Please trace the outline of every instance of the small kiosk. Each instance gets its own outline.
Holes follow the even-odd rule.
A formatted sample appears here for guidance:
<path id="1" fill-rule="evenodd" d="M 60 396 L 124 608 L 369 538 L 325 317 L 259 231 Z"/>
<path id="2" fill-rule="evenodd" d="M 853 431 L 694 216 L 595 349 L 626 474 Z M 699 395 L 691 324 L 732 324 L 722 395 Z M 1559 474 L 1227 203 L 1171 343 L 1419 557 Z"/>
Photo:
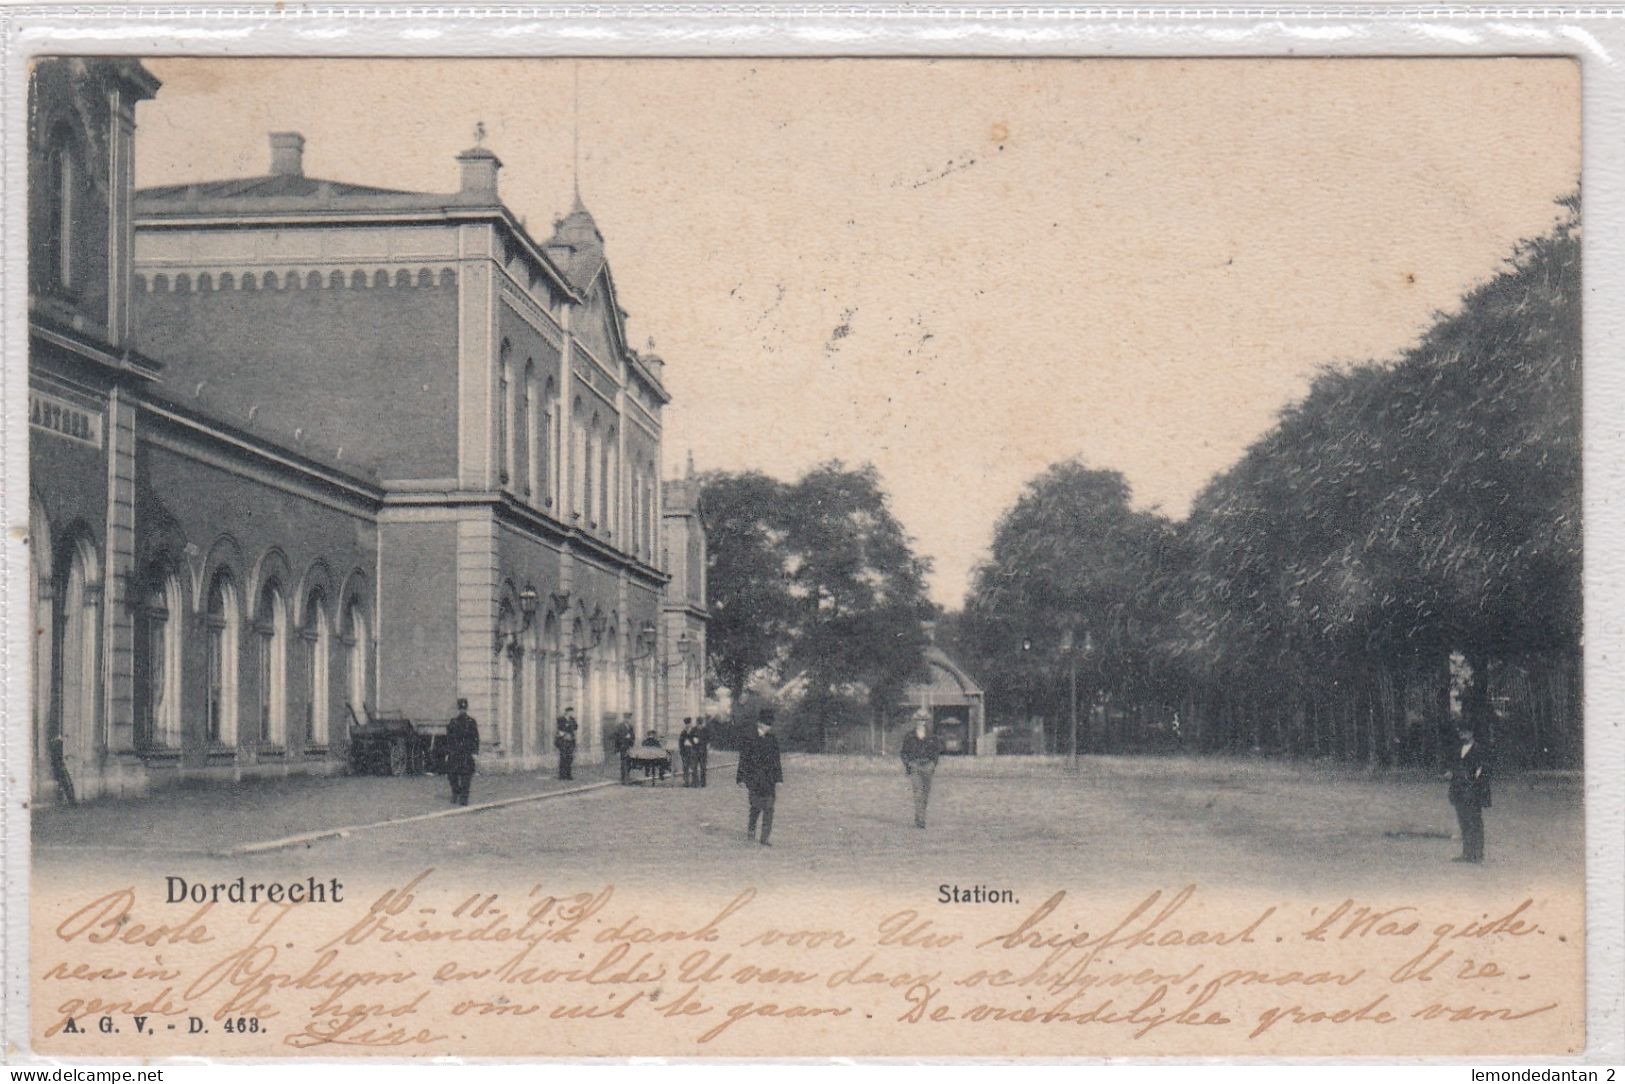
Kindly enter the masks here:
<path id="1" fill-rule="evenodd" d="M 995 751 L 985 734 L 985 698 L 983 688 L 932 640 L 925 653 L 930 680 L 908 687 L 905 699 L 910 715 L 923 708 L 931 715 L 935 735 L 943 744 L 948 755 L 992 755 Z"/>

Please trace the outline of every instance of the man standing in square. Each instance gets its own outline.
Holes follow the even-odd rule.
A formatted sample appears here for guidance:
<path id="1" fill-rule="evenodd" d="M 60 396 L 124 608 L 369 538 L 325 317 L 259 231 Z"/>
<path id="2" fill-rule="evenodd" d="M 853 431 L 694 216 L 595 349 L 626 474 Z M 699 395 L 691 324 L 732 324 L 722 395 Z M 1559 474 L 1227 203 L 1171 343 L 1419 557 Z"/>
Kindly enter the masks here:
<path id="1" fill-rule="evenodd" d="M 1484 751 L 1470 726 L 1462 726 L 1459 731 L 1461 744 L 1449 772 L 1448 796 L 1457 813 L 1463 852 L 1452 861 L 1478 864 L 1483 862 L 1484 836 L 1482 810 L 1491 804 L 1490 780 Z"/>
<path id="2" fill-rule="evenodd" d="M 697 769 L 698 785 L 703 788 L 707 785 L 707 773 L 708 749 L 710 738 L 710 723 L 702 716 L 695 723 Z"/>
<path id="3" fill-rule="evenodd" d="M 699 740 L 694 727 L 694 720 L 690 717 L 685 717 L 678 739 L 678 745 L 683 775 L 683 786 L 693 787 L 698 785 L 698 750 Z"/>
<path id="4" fill-rule="evenodd" d="M 900 753 L 912 790 L 916 828 L 924 829 L 926 824 L 925 816 L 935 769 L 943 752 L 942 742 L 929 732 L 931 719 L 923 709 L 915 715 L 915 730 L 903 740 Z"/>
<path id="5" fill-rule="evenodd" d="M 631 752 L 637 743 L 635 733 L 631 722 L 623 722 L 621 726 L 615 731 L 612 744 L 619 757 L 620 765 L 620 784 L 625 785 L 630 783 L 631 761 Z"/>
<path id="6" fill-rule="evenodd" d="M 756 841 L 758 820 L 761 825 L 760 844 L 771 847 L 769 840 L 772 827 L 777 784 L 783 781 L 782 768 L 779 747 L 773 732 L 774 716 L 772 710 L 763 708 L 759 716 L 755 733 L 742 747 L 736 773 L 736 783 L 746 787 L 749 801 L 748 836 L 752 841 Z"/>
<path id="7" fill-rule="evenodd" d="M 558 753 L 558 779 L 570 781 L 573 777 L 573 763 L 577 742 L 578 724 L 576 720 L 573 707 L 567 707 L 562 715 L 557 718 L 556 725 L 555 747 Z"/>
<path id="8" fill-rule="evenodd" d="M 469 802 L 472 777 L 475 772 L 475 760 L 479 747 L 479 737 L 476 720 L 467 713 L 468 701 L 460 697 L 457 702 L 458 714 L 449 721 L 444 739 L 446 746 L 446 770 L 452 793 L 452 802 L 465 807 Z"/>

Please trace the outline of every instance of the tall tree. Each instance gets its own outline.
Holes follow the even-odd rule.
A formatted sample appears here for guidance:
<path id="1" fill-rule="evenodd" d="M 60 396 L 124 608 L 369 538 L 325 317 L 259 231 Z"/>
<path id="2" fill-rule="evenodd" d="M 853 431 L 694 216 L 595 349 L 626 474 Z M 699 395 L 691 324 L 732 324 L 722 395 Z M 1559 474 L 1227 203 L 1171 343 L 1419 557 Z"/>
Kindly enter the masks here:
<path id="1" fill-rule="evenodd" d="M 900 699 L 907 684 L 923 675 L 924 621 L 935 613 L 924 592 L 929 563 L 912 552 L 912 543 L 893 514 L 874 467 L 827 462 L 787 485 L 758 472 L 709 474 L 704 481 L 711 619 L 708 637 L 711 670 L 738 705 L 751 678 L 766 671 L 780 678 L 801 675 L 810 701 L 823 701 L 852 688 L 864 688 L 874 709 L 884 711 Z"/>
<path id="2" fill-rule="evenodd" d="M 1173 540 L 1171 526 L 1161 514 L 1131 508 L 1129 486 L 1121 474 L 1070 461 L 1053 466 L 1031 482 L 997 526 L 990 560 L 978 569 L 965 613 L 966 635 L 977 645 L 976 662 L 995 687 L 990 691 L 1005 703 L 1027 704 L 1029 714 L 1043 714 L 1059 748 L 1065 748 L 1071 736 L 1062 736 L 1061 723 L 1071 711 L 1071 675 L 1078 674 L 1080 712 L 1087 713 L 1098 692 L 1143 698 L 1157 693 L 1149 684 L 1162 670 L 1149 662 L 1167 620 L 1163 588 Z"/>
<path id="3" fill-rule="evenodd" d="M 779 662 L 788 641 L 791 622 L 795 615 L 787 571 L 783 517 L 787 496 L 784 484 L 759 472 L 732 473 L 712 472 L 702 478 L 702 498 L 707 536 L 707 581 L 710 620 L 707 635 L 708 666 L 718 684 L 730 691 L 732 704 L 738 706 L 752 677 Z"/>
<path id="4" fill-rule="evenodd" d="M 924 588 L 930 562 L 913 552 L 911 541 L 893 514 L 874 467 L 868 463 L 851 469 L 837 460 L 816 466 L 788 489 L 785 517 L 788 569 L 797 612 L 788 653 L 791 664 L 806 677 L 810 697 L 827 696 L 842 684 L 867 687 L 872 709 L 884 714 L 900 700 L 907 684 L 924 676 L 925 620 L 935 615 Z"/>

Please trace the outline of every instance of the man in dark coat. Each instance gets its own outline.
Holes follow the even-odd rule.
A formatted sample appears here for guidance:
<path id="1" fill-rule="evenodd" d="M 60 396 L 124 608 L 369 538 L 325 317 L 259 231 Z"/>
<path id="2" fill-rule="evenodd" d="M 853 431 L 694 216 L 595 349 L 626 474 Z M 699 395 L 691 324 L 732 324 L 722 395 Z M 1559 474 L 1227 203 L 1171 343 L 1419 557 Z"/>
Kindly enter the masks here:
<path id="1" fill-rule="evenodd" d="M 678 744 L 683 774 L 683 786 L 688 787 L 698 786 L 698 749 L 699 741 L 692 717 L 686 717 L 678 738 Z"/>
<path id="2" fill-rule="evenodd" d="M 1459 731 L 1461 745 L 1450 767 L 1448 797 L 1458 816 L 1463 852 L 1452 861 L 1480 864 L 1483 860 L 1484 841 L 1482 811 L 1491 805 L 1489 769 L 1483 747 L 1476 742 L 1473 730 L 1465 725 Z"/>
<path id="3" fill-rule="evenodd" d="M 695 732 L 696 736 L 696 761 L 698 781 L 698 785 L 703 788 L 707 785 L 707 773 L 708 751 L 710 736 L 710 726 L 704 717 L 696 720 Z"/>
<path id="4" fill-rule="evenodd" d="M 780 751 L 773 730 L 774 716 L 770 710 L 764 709 L 759 717 L 755 735 L 748 739 L 741 748 L 736 774 L 736 783 L 747 788 L 749 802 L 748 835 L 751 840 L 756 841 L 758 820 L 761 825 L 760 844 L 770 846 L 769 838 L 772 827 L 777 784 L 783 781 Z"/>
<path id="5" fill-rule="evenodd" d="M 578 726 L 573 707 L 567 707 L 556 723 L 555 747 L 558 753 L 558 779 L 570 781 L 573 777 L 573 759 L 576 751 Z"/>
<path id="6" fill-rule="evenodd" d="M 944 750 L 942 742 L 929 732 L 931 718 L 922 711 L 915 716 L 915 730 L 904 738 L 900 753 L 912 791 L 916 827 L 922 829 L 926 827 L 925 817 L 933 776 Z"/>
<path id="7" fill-rule="evenodd" d="M 630 722 L 623 722 L 619 729 L 614 733 L 613 746 L 620 759 L 620 781 L 623 785 L 630 783 L 631 761 L 630 754 L 636 743 L 635 732 Z"/>
<path id="8" fill-rule="evenodd" d="M 472 777 L 475 772 L 475 758 L 479 749 L 479 736 L 476 720 L 467 713 L 467 699 L 458 699 L 458 714 L 449 721 L 444 739 L 446 747 L 446 771 L 450 783 L 453 803 L 468 806 Z"/>

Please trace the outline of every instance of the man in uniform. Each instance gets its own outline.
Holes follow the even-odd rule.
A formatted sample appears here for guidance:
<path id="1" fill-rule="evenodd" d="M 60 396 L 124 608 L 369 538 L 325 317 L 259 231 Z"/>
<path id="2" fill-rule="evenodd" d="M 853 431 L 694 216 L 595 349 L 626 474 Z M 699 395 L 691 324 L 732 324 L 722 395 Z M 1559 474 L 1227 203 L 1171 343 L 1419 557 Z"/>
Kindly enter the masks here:
<path id="1" fill-rule="evenodd" d="M 693 787 L 698 785 L 698 738 L 695 730 L 694 721 L 691 717 L 685 717 L 678 739 L 678 744 L 683 774 L 683 786 Z"/>
<path id="2" fill-rule="evenodd" d="M 573 760 L 577 744 L 578 724 L 576 720 L 573 707 L 567 707 L 556 723 L 555 747 L 558 753 L 558 779 L 570 781 L 573 777 Z"/>
<path id="3" fill-rule="evenodd" d="M 757 838 L 758 819 L 761 825 L 760 845 L 771 846 L 769 839 L 772 826 L 777 784 L 783 781 L 782 768 L 779 747 L 773 732 L 774 716 L 772 710 L 763 708 L 759 716 L 755 735 L 748 739 L 741 748 L 736 774 L 736 783 L 747 788 L 749 804 L 748 837 L 754 842 Z"/>
<path id="4" fill-rule="evenodd" d="M 929 732 L 930 717 L 922 710 L 915 715 L 915 730 L 904 738 L 901 748 L 901 756 L 912 790 L 916 828 L 926 828 L 925 817 L 933 775 L 943 751 L 942 742 Z"/>
<path id="5" fill-rule="evenodd" d="M 630 782 L 631 761 L 630 754 L 636 743 L 635 732 L 630 722 L 623 722 L 614 735 L 613 746 L 620 758 L 620 783 L 624 785 Z"/>
<path id="6" fill-rule="evenodd" d="M 702 788 L 707 785 L 707 773 L 708 751 L 710 736 L 710 726 L 704 717 L 697 719 L 695 728 L 696 738 L 696 757 L 698 784 Z"/>
<path id="7" fill-rule="evenodd" d="M 1461 745 L 1448 774 L 1448 796 L 1457 813 L 1463 852 L 1452 861 L 1478 864 L 1483 862 L 1484 836 L 1482 810 L 1491 805 L 1489 770 L 1483 748 L 1475 740 L 1474 732 L 1470 726 L 1464 724 L 1459 731 Z"/>
<path id="8" fill-rule="evenodd" d="M 450 783 L 453 803 L 466 806 L 469 800 L 472 777 L 475 772 L 475 758 L 479 748 L 479 736 L 476 720 L 467 713 L 468 700 L 460 698 L 457 702 L 458 714 L 449 721 L 445 735 L 446 751 L 446 771 Z"/>

